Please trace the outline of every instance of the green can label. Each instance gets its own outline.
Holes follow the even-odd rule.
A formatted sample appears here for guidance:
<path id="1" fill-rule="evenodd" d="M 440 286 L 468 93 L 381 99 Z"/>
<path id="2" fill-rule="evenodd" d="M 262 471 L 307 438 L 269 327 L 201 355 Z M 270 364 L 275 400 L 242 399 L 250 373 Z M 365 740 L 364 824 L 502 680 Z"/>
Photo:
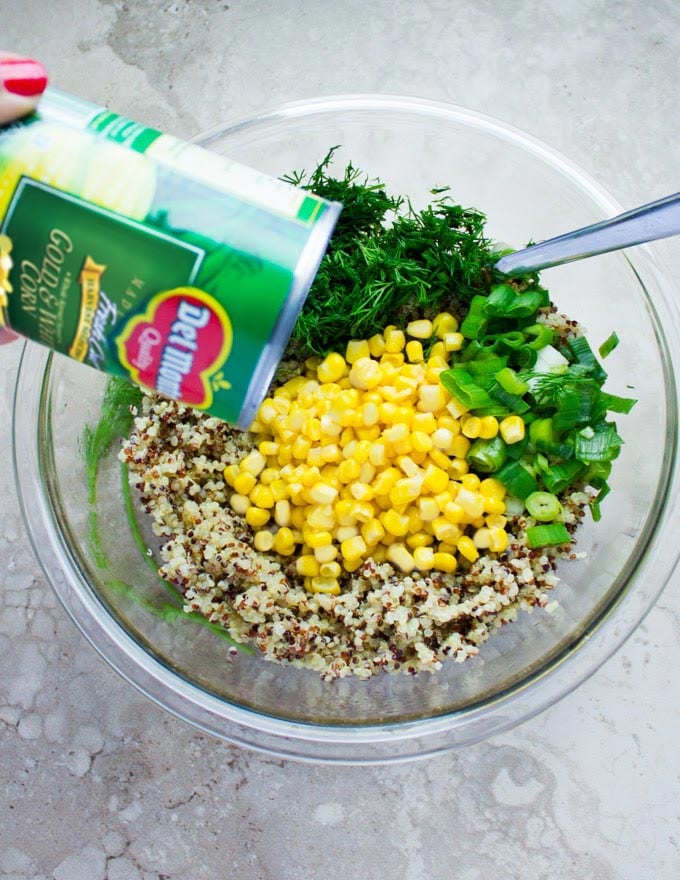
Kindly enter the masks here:
<path id="1" fill-rule="evenodd" d="M 260 173 L 57 92 L 38 116 L 0 131 L 0 231 L 12 247 L 6 308 L 7 324 L 24 335 L 95 368 L 119 375 L 246 428 L 262 399 L 332 231 L 339 207 Z"/>

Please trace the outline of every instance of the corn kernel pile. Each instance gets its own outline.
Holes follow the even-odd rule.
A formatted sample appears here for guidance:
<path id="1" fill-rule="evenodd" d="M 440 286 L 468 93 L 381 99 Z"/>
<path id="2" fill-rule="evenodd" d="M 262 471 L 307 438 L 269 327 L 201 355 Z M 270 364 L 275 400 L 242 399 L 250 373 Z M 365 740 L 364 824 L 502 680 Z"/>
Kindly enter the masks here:
<path id="1" fill-rule="evenodd" d="M 296 557 L 295 567 L 310 592 L 339 594 L 342 572 L 354 572 L 370 557 L 376 562 L 387 561 L 402 572 L 455 571 L 460 557 L 474 563 L 482 548 L 498 554 L 507 548 L 504 488 L 499 481 L 470 474 L 466 458 L 472 439 L 501 435 L 507 444 L 523 439 L 524 425 L 517 415 L 503 419 L 473 416 L 439 383 L 439 374 L 448 367 L 448 357 L 464 345 L 455 317 L 443 312 L 434 319 L 409 322 L 405 332 L 392 325 L 367 340 L 350 340 L 345 352 L 307 360 L 305 373 L 287 381 L 262 403 L 252 427 L 256 447 L 239 462 L 225 467 L 224 478 L 234 491 L 229 504 L 253 528 L 255 549 Z M 423 342 L 430 350 L 425 358 Z"/>

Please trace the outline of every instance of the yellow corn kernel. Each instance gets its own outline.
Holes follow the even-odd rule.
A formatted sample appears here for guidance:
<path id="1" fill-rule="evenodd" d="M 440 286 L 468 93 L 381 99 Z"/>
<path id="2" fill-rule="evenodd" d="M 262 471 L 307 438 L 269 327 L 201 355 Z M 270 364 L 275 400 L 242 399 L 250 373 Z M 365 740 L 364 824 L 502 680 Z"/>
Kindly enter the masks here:
<path id="1" fill-rule="evenodd" d="M 338 489 L 322 481 L 318 481 L 309 490 L 309 495 L 311 502 L 321 505 L 333 504 L 337 497 L 338 493 Z"/>
<path id="2" fill-rule="evenodd" d="M 274 502 L 282 500 L 287 497 L 288 489 L 286 482 L 283 479 L 279 478 L 269 483 L 268 487 L 272 495 Z"/>
<path id="3" fill-rule="evenodd" d="M 371 354 L 368 340 L 359 340 L 353 339 L 348 342 L 346 347 L 345 358 L 348 364 L 353 364 L 362 358 L 369 358 Z"/>
<path id="4" fill-rule="evenodd" d="M 435 499 L 430 497 L 422 497 L 418 499 L 418 510 L 420 518 L 424 522 L 431 522 L 440 514 L 440 509 Z"/>
<path id="5" fill-rule="evenodd" d="M 280 477 L 280 469 L 272 467 L 269 467 L 264 469 L 261 473 L 259 478 L 259 482 L 264 484 L 269 485 Z"/>
<path id="6" fill-rule="evenodd" d="M 506 489 L 503 483 L 493 477 L 489 477 L 481 481 L 479 485 L 479 490 L 486 498 L 495 498 L 501 500 L 506 496 Z"/>
<path id="7" fill-rule="evenodd" d="M 444 517 L 437 517 L 431 524 L 432 531 L 438 541 L 445 541 L 451 543 L 456 542 L 461 534 L 461 530 L 459 526 L 451 522 Z"/>
<path id="8" fill-rule="evenodd" d="M 279 466 L 284 466 L 292 461 L 292 452 L 289 446 L 283 446 L 280 450 L 277 456 L 277 462 Z"/>
<path id="9" fill-rule="evenodd" d="M 451 459 L 449 455 L 437 449 L 432 449 L 428 454 L 430 463 L 442 470 L 447 471 L 451 463 Z"/>
<path id="10" fill-rule="evenodd" d="M 351 525 L 349 526 L 338 526 L 334 531 L 334 538 L 339 544 L 356 536 L 359 534 L 359 527 L 356 525 Z"/>
<path id="11" fill-rule="evenodd" d="M 355 522 L 365 523 L 374 517 L 376 511 L 371 501 L 364 501 L 356 500 L 351 502 L 352 504 L 352 515 Z"/>
<path id="12" fill-rule="evenodd" d="M 356 436 L 359 441 L 367 441 L 371 443 L 380 438 L 381 434 L 380 426 L 378 424 L 370 426 L 360 426 L 355 429 Z"/>
<path id="13" fill-rule="evenodd" d="M 275 502 L 274 514 L 275 522 L 280 526 L 289 526 L 291 523 L 291 507 L 290 502 L 286 499 Z"/>
<path id="14" fill-rule="evenodd" d="M 231 464 L 226 466 L 223 471 L 223 476 L 227 484 L 233 487 L 235 479 L 238 477 L 241 472 L 238 464 Z"/>
<path id="15" fill-rule="evenodd" d="M 458 565 L 456 557 L 451 552 L 435 552 L 433 559 L 433 568 L 436 570 L 450 573 L 455 571 Z"/>
<path id="16" fill-rule="evenodd" d="M 386 351 L 380 358 L 380 363 L 383 368 L 385 379 L 388 380 L 392 377 L 396 377 L 399 370 L 405 363 L 405 357 L 403 351 L 393 352 Z"/>
<path id="17" fill-rule="evenodd" d="M 449 332 L 454 332 L 458 330 L 458 322 L 454 316 L 447 312 L 442 312 L 437 315 L 432 322 L 434 334 L 440 339 L 444 338 L 445 334 Z"/>
<path id="18" fill-rule="evenodd" d="M 333 595 L 338 595 L 341 591 L 340 585 L 337 578 L 316 576 L 309 579 L 309 591 L 316 593 L 321 593 Z"/>
<path id="19" fill-rule="evenodd" d="M 378 333 L 369 338 L 368 343 L 370 355 L 374 358 L 380 358 L 385 352 L 385 340 L 382 334 Z"/>
<path id="20" fill-rule="evenodd" d="M 413 460 L 413 459 L 406 455 L 402 455 L 397 457 L 396 463 L 406 476 L 411 477 L 417 477 L 420 473 L 420 468 Z"/>
<path id="21" fill-rule="evenodd" d="M 444 492 L 447 488 L 449 483 L 449 477 L 447 471 L 431 463 L 426 468 L 423 481 L 423 487 L 434 493 Z"/>
<path id="22" fill-rule="evenodd" d="M 440 358 L 446 359 L 446 350 L 442 341 L 438 341 L 432 345 L 429 352 L 429 356 L 434 356 Z M 447 363 L 448 366 L 448 360 Z"/>
<path id="23" fill-rule="evenodd" d="M 421 432 L 431 436 L 436 429 L 437 422 L 433 414 L 429 412 L 417 412 L 413 414 L 411 425 L 412 432 Z"/>
<path id="24" fill-rule="evenodd" d="M 469 519 L 474 519 L 482 516 L 485 508 L 485 498 L 480 493 L 467 490 L 463 487 L 459 491 L 456 497 L 456 502 L 465 512 Z"/>
<path id="25" fill-rule="evenodd" d="M 319 381 L 323 383 L 337 382 L 344 375 L 346 368 L 346 362 L 340 353 L 332 352 L 326 356 L 322 362 L 318 366 L 316 372 Z"/>
<path id="26" fill-rule="evenodd" d="M 349 498 L 341 498 L 335 503 L 334 508 L 335 515 L 338 525 L 351 525 L 356 521 L 354 515 L 354 502 Z"/>
<path id="27" fill-rule="evenodd" d="M 320 471 L 318 467 L 314 466 L 310 466 L 300 465 L 299 469 L 297 469 L 296 476 L 297 479 L 304 487 L 309 488 L 313 487 L 320 479 Z"/>
<path id="28" fill-rule="evenodd" d="M 498 529 L 496 528 L 504 529 L 508 521 L 507 517 L 501 514 L 490 514 L 485 517 L 485 523 L 488 528 L 493 529 Z"/>
<path id="29" fill-rule="evenodd" d="M 461 477 L 460 482 L 464 488 L 472 492 L 476 492 L 480 486 L 480 478 L 476 474 L 472 473 L 467 473 Z"/>
<path id="30" fill-rule="evenodd" d="M 374 496 L 374 489 L 369 483 L 357 481 L 351 484 L 350 489 L 352 495 L 356 500 L 363 501 L 370 501 Z"/>
<path id="31" fill-rule="evenodd" d="M 443 337 L 443 345 L 446 352 L 456 352 L 461 350 L 464 344 L 464 338 L 462 334 L 458 332 L 451 332 L 449 333 L 445 333 Z"/>
<path id="32" fill-rule="evenodd" d="M 403 537 L 409 532 L 409 517 L 399 513 L 395 510 L 389 510 L 380 515 L 381 522 L 387 533 L 396 537 Z"/>
<path id="33" fill-rule="evenodd" d="M 469 536 L 463 535 L 458 540 L 456 544 L 458 552 L 466 559 L 470 562 L 475 562 L 479 557 L 479 553 L 473 541 Z"/>
<path id="34" fill-rule="evenodd" d="M 416 339 L 429 339 L 433 334 L 433 325 L 431 321 L 427 319 L 418 319 L 408 323 L 406 329 L 406 333 L 410 336 Z"/>
<path id="35" fill-rule="evenodd" d="M 464 459 L 454 459 L 451 463 L 449 470 L 452 478 L 456 480 L 460 479 L 461 477 L 469 472 L 469 463 Z"/>
<path id="36" fill-rule="evenodd" d="M 410 457 L 419 467 L 427 463 L 427 453 L 413 449 L 410 453 Z"/>
<path id="37" fill-rule="evenodd" d="M 346 572 L 353 572 L 360 568 L 364 563 L 364 558 L 359 558 L 351 562 L 347 561 L 343 561 L 343 567 Z"/>
<path id="38" fill-rule="evenodd" d="M 291 526 L 296 530 L 301 531 L 306 525 L 306 512 L 304 507 L 294 506 L 291 509 Z"/>
<path id="39" fill-rule="evenodd" d="M 338 556 L 338 549 L 334 544 L 330 544 L 315 548 L 314 549 L 314 556 L 318 562 L 324 564 L 332 561 Z"/>
<path id="40" fill-rule="evenodd" d="M 304 540 L 311 549 L 315 549 L 319 547 L 327 546 L 332 543 L 332 534 L 328 531 L 308 529 L 304 531 Z"/>
<path id="41" fill-rule="evenodd" d="M 403 331 L 391 326 L 384 330 L 385 348 L 386 353 L 399 353 L 403 351 L 405 344 L 405 335 Z"/>
<path id="42" fill-rule="evenodd" d="M 321 447 L 322 451 L 322 458 L 325 463 L 336 463 L 341 461 L 342 457 L 342 452 L 338 444 L 334 443 L 326 443 Z"/>
<path id="43" fill-rule="evenodd" d="M 371 559 L 377 564 L 383 564 L 386 560 L 386 546 L 381 544 L 374 548 L 371 552 Z"/>
<path id="44" fill-rule="evenodd" d="M 386 554 L 387 560 L 404 573 L 410 573 L 417 566 L 413 556 L 404 544 L 400 543 L 393 543 L 388 546 Z"/>
<path id="45" fill-rule="evenodd" d="M 370 427 L 378 424 L 380 416 L 378 405 L 374 402 L 369 401 L 363 404 L 360 411 L 362 424 L 363 426 Z"/>
<path id="46" fill-rule="evenodd" d="M 467 518 L 465 510 L 458 504 L 454 501 L 450 501 L 444 506 L 443 513 L 446 519 L 453 524 L 460 524 L 466 522 Z"/>
<path id="47" fill-rule="evenodd" d="M 306 460 L 307 466 L 321 468 L 325 463 L 324 453 L 322 448 L 314 445 L 309 451 Z"/>
<path id="48" fill-rule="evenodd" d="M 321 505 L 312 508 L 307 516 L 307 523 L 311 529 L 318 529 L 323 531 L 330 530 L 336 525 L 336 521 L 334 511 L 332 505 Z"/>
<path id="49" fill-rule="evenodd" d="M 311 441 L 307 438 L 301 435 L 299 435 L 295 440 L 292 446 L 292 451 L 293 457 L 301 461 L 305 461 L 311 448 Z"/>
<path id="50" fill-rule="evenodd" d="M 242 460 L 239 466 L 244 473 L 250 474 L 254 477 L 258 477 L 267 465 L 267 460 L 258 449 L 254 449 Z"/>
<path id="51" fill-rule="evenodd" d="M 373 517 L 361 525 L 361 534 L 367 546 L 371 546 L 376 544 L 385 536 L 385 529 L 378 519 Z"/>
<path id="52" fill-rule="evenodd" d="M 360 535 L 356 535 L 341 542 L 341 553 L 344 560 L 351 562 L 363 557 L 367 551 L 367 547 L 365 539 Z"/>
<path id="53" fill-rule="evenodd" d="M 437 449 L 444 452 L 448 452 L 451 450 L 454 438 L 453 432 L 449 428 L 440 427 L 435 430 L 431 436 L 432 446 Z"/>
<path id="54" fill-rule="evenodd" d="M 257 481 L 255 476 L 247 472 L 240 472 L 234 480 L 233 486 L 237 493 L 244 495 L 248 495 L 256 485 Z"/>
<path id="55" fill-rule="evenodd" d="M 385 443 L 381 441 L 371 443 L 368 460 L 374 467 L 379 467 L 385 465 L 387 460 L 386 447 Z"/>
<path id="56" fill-rule="evenodd" d="M 273 456 L 278 454 L 280 448 L 280 444 L 274 441 L 267 440 L 263 440 L 258 444 L 258 449 L 261 454 L 266 457 Z"/>
<path id="57" fill-rule="evenodd" d="M 477 528 L 472 538 L 475 547 L 479 549 L 489 549 L 490 541 L 490 530 L 484 526 L 483 527 Z"/>
<path id="58" fill-rule="evenodd" d="M 401 479 L 401 472 L 394 467 L 389 467 L 381 472 L 377 477 L 373 485 L 374 491 L 376 495 L 388 495 L 398 480 Z"/>
<path id="59" fill-rule="evenodd" d="M 337 578 L 341 575 L 342 569 L 339 563 L 335 561 L 320 564 L 319 576 L 327 578 Z"/>
<path id="60" fill-rule="evenodd" d="M 468 454 L 471 444 L 468 438 L 460 434 L 454 438 L 449 453 L 453 458 L 464 459 Z"/>
<path id="61" fill-rule="evenodd" d="M 492 552 L 499 553 L 503 552 L 507 549 L 509 541 L 508 535 L 503 528 L 493 528 L 489 530 L 489 548 Z"/>
<path id="62" fill-rule="evenodd" d="M 297 558 L 296 563 L 296 572 L 300 575 L 308 577 L 313 577 L 319 575 L 320 565 L 317 559 L 311 555 L 302 555 Z"/>
<path id="63" fill-rule="evenodd" d="M 337 475 L 339 483 L 348 484 L 359 478 L 361 468 L 358 462 L 354 459 L 344 459 L 338 466 Z"/>
<path id="64" fill-rule="evenodd" d="M 446 406 L 446 409 L 449 415 L 455 419 L 459 419 L 464 414 L 468 412 L 468 408 L 455 397 L 451 397 Z"/>
<path id="65" fill-rule="evenodd" d="M 267 552 L 273 549 L 274 543 L 274 535 L 269 530 L 260 530 L 254 535 L 253 544 L 255 549 L 260 552 Z"/>
<path id="66" fill-rule="evenodd" d="M 308 418 L 307 413 L 301 409 L 296 408 L 290 412 L 285 421 L 285 428 L 290 431 L 296 433 L 300 432 L 304 426 Z"/>
<path id="67" fill-rule="evenodd" d="M 410 363 L 421 363 L 424 359 L 424 354 L 422 344 L 419 340 L 410 340 L 405 347 L 406 355 Z"/>
<path id="68" fill-rule="evenodd" d="M 259 407 L 257 419 L 263 424 L 268 425 L 275 421 L 279 415 L 278 411 L 274 405 L 272 398 L 266 398 Z"/>
<path id="69" fill-rule="evenodd" d="M 285 527 L 279 529 L 274 536 L 274 541 L 273 548 L 278 554 L 286 556 L 293 554 L 295 547 L 295 540 L 294 535 L 291 529 Z"/>
<path id="70" fill-rule="evenodd" d="M 463 436 L 471 439 L 475 439 L 479 437 L 481 428 L 481 419 L 478 417 L 470 415 L 466 415 L 461 420 L 461 428 Z"/>
<path id="71" fill-rule="evenodd" d="M 250 499 L 247 496 L 237 493 L 231 495 L 230 500 L 230 505 L 236 514 L 242 515 L 246 514 L 251 505 Z"/>
<path id="72" fill-rule="evenodd" d="M 447 393 L 441 384 L 424 384 L 419 387 L 417 409 L 422 412 L 427 412 L 436 413 L 444 409 L 447 403 L 448 399 Z"/>
<path id="73" fill-rule="evenodd" d="M 349 376 L 350 382 L 354 388 L 366 390 L 377 387 L 380 384 L 383 377 L 383 373 L 380 363 L 370 358 L 359 358 L 352 366 Z"/>
<path id="74" fill-rule="evenodd" d="M 246 521 L 252 528 L 259 528 L 265 525 L 269 520 L 271 515 L 269 511 L 255 506 L 251 506 L 246 510 L 245 517 Z"/>
<path id="75" fill-rule="evenodd" d="M 389 443 L 396 443 L 408 438 L 410 434 L 409 426 L 404 423 L 396 423 L 383 431 L 383 439 Z"/>
<path id="76" fill-rule="evenodd" d="M 321 437 L 321 424 L 319 418 L 312 416 L 308 416 L 305 421 L 302 427 L 302 433 L 305 438 L 312 442 L 318 442 Z"/>
<path id="77" fill-rule="evenodd" d="M 432 548 L 428 546 L 421 546 L 415 548 L 413 551 L 413 557 L 416 567 L 421 571 L 426 571 L 431 570 L 434 566 L 434 552 Z"/>
<path id="78" fill-rule="evenodd" d="M 501 436 L 505 443 L 510 445 L 519 442 L 524 439 L 525 433 L 525 424 L 521 417 L 516 415 L 511 415 L 503 419 L 500 424 L 499 428 Z"/>
<path id="79" fill-rule="evenodd" d="M 372 441 L 368 440 L 357 439 L 356 443 L 352 448 L 352 459 L 353 457 L 360 466 L 367 462 L 370 452 Z"/>
<path id="80" fill-rule="evenodd" d="M 406 543 L 409 548 L 413 550 L 419 547 L 424 547 L 432 545 L 434 542 L 433 536 L 424 532 L 418 532 L 408 536 L 406 539 Z"/>
<path id="81" fill-rule="evenodd" d="M 290 399 L 282 396 L 277 396 L 272 399 L 272 404 L 278 416 L 286 416 L 290 410 L 291 406 Z M 260 421 L 264 421 L 260 413 L 259 417 Z"/>
<path id="82" fill-rule="evenodd" d="M 390 492 L 389 497 L 393 505 L 398 508 L 414 501 L 419 497 L 423 483 L 417 476 L 412 478 L 405 478 L 398 480 Z"/>
<path id="83" fill-rule="evenodd" d="M 485 497 L 484 506 L 485 514 L 498 515 L 505 513 L 506 506 L 503 500 L 495 498 L 489 498 Z"/>
<path id="84" fill-rule="evenodd" d="M 427 433 L 420 431 L 414 431 L 411 435 L 411 442 L 414 450 L 420 452 L 429 452 L 433 447 L 433 438 Z"/>
<path id="85" fill-rule="evenodd" d="M 497 436 L 499 429 L 499 424 L 497 419 L 493 416 L 485 416 L 480 419 L 479 437 L 482 439 L 491 439 Z"/>

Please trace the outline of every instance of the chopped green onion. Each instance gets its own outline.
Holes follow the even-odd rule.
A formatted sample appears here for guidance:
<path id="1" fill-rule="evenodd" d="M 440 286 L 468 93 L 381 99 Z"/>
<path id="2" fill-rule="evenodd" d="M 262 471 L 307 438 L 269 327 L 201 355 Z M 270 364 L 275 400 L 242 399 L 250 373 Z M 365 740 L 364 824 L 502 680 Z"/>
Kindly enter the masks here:
<path id="1" fill-rule="evenodd" d="M 619 338 L 616 332 L 612 332 L 608 338 L 601 344 L 598 350 L 600 357 L 605 358 L 619 345 Z"/>
<path id="2" fill-rule="evenodd" d="M 506 407 L 508 411 L 520 415 L 530 409 L 529 404 L 516 394 L 511 393 L 502 388 L 498 382 L 498 375 L 497 373 L 495 383 L 488 388 L 489 395 L 496 401 Z"/>
<path id="3" fill-rule="evenodd" d="M 486 337 L 489 339 L 494 339 L 493 346 L 494 351 L 501 353 L 509 353 L 520 348 L 525 345 L 525 336 L 521 331 L 513 330 L 499 335 Z"/>
<path id="4" fill-rule="evenodd" d="M 469 410 L 492 405 L 493 402 L 488 393 L 475 382 L 469 372 L 461 368 L 441 372 L 439 378 L 446 389 Z"/>
<path id="5" fill-rule="evenodd" d="M 574 457 L 582 462 L 611 461 L 618 456 L 623 441 L 617 433 L 615 424 L 610 422 L 601 422 L 592 427 L 587 427 L 577 433 L 574 439 Z"/>
<path id="6" fill-rule="evenodd" d="M 538 309 L 544 304 L 544 292 L 538 289 L 519 292 L 509 284 L 500 284 L 492 288 L 486 300 L 485 313 L 491 317 L 514 318 L 524 318 L 533 317 Z"/>
<path id="7" fill-rule="evenodd" d="M 586 338 L 582 336 L 569 340 L 568 347 L 573 359 L 579 364 L 586 368 L 590 374 L 602 384 L 607 377 L 606 373 L 595 357 Z"/>
<path id="8" fill-rule="evenodd" d="M 466 362 L 466 369 L 474 376 L 487 375 L 491 374 L 494 375 L 507 366 L 507 358 L 492 356 L 490 357 L 482 357 Z"/>
<path id="9" fill-rule="evenodd" d="M 475 295 L 470 302 L 469 310 L 459 329 L 462 335 L 467 339 L 478 340 L 486 328 L 488 321 L 484 307 L 487 302 L 487 297 L 479 295 Z"/>
<path id="10" fill-rule="evenodd" d="M 497 436 L 491 439 L 478 439 L 474 441 L 469 450 L 466 457 L 468 462 L 474 470 L 480 473 L 493 473 L 504 465 L 506 458 L 506 446 L 501 437 Z"/>
<path id="11" fill-rule="evenodd" d="M 557 545 L 567 543 L 571 543 L 571 538 L 567 529 L 562 523 L 551 523 L 546 525 L 534 526 L 527 529 L 527 538 L 530 548 L 536 548 Z"/>
<path id="12" fill-rule="evenodd" d="M 600 393 L 603 406 L 609 411 L 624 414 L 628 414 L 638 400 L 630 398 L 626 398 L 604 392 Z"/>
<path id="13" fill-rule="evenodd" d="M 539 490 L 538 483 L 521 463 L 514 461 L 509 461 L 494 475 L 498 480 L 503 483 L 509 493 L 523 500 L 532 493 Z"/>
<path id="14" fill-rule="evenodd" d="M 542 476 L 542 480 L 545 486 L 550 492 L 558 494 L 562 492 L 576 480 L 583 472 L 585 468 L 583 463 L 572 459 L 572 460 L 553 465 L 543 472 Z"/>
<path id="15" fill-rule="evenodd" d="M 593 521 L 598 522 L 601 518 L 601 511 L 600 507 L 601 501 L 610 493 L 610 487 L 608 483 L 604 482 L 601 489 L 596 497 L 592 500 L 590 505 Z"/>
<path id="16" fill-rule="evenodd" d="M 552 444 L 556 441 L 554 430 L 553 423 L 551 418 L 540 418 L 531 423 L 529 430 L 530 441 L 536 449 L 542 444 Z"/>
<path id="17" fill-rule="evenodd" d="M 553 494 L 547 492 L 539 491 L 531 494 L 525 500 L 525 504 L 528 512 L 532 517 L 540 522 L 551 522 L 558 518 L 562 512 L 562 507 L 557 497 Z"/>
<path id="18" fill-rule="evenodd" d="M 554 338 L 554 333 L 551 328 L 544 324 L 537 323 L 528 327 L 524 328 L 524 332 L 527 336 L 534 337 L 532 341 L 528 343 L 529 347 L 537 351 L 548 345 L 552 345 Z"/>
<path id="19" fill-rule="evenodd" d="M 524 395 L 529 389 L 529 385 L 519 377 L 515 371 L 509 367 L 505 367 L 496 374 L 496 380 L 503 390 L 509 394 L 520 396 Z"/>

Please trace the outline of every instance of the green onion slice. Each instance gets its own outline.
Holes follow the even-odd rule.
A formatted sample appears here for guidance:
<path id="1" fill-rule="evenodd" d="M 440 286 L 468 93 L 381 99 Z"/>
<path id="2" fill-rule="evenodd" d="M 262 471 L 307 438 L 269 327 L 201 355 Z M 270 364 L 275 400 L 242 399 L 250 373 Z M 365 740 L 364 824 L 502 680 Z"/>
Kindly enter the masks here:
<path id="1" fill-rule="evenodd" d="M 503 483 L 509 493 L 523 500 L 527 498 L 530 494 L 539 490 L 538 484 L 534 477 L 527 471 L 523 465 L 515 461 L 509 461 L 494 475 L 498 480 Z"/>
<path id="2" fill-rule="evenodd" d="M 506 458 L 506 447 L 501 437 L 497 436 L 491 439 L 478 439 L 474 441 L 469 450 L 466 457 L 470 465 L 476 472 L 483 473 L 493 473 L 501 468 L 505 462 Z"/>
<path id="3" fill-rule="evenodd" d="M 527 529 L 527 539 L 530 547 L 535 548 L 571 543 L 571 538 L 567 529 L 562 523 L 551 523 L 546 525 L 534 526 Z"/>
<path id="4" fill-rule="evenodd" d="M 547 492 L 539 491 L 531 494 L 525 500 L 525 504 L 528 512 L 532 517 L 540 522 L 551 522 L 558 518 L 562 512 L 562 506 L 557 498 L 554 494 Z"/>
<path id="5" fill-rule="evenodd" d="M 616 332 L 612 332 L 608 338 L 599 346 L 598 352 L 603 359 L 607 357 L 619 344 L 619 338 Z"/>

